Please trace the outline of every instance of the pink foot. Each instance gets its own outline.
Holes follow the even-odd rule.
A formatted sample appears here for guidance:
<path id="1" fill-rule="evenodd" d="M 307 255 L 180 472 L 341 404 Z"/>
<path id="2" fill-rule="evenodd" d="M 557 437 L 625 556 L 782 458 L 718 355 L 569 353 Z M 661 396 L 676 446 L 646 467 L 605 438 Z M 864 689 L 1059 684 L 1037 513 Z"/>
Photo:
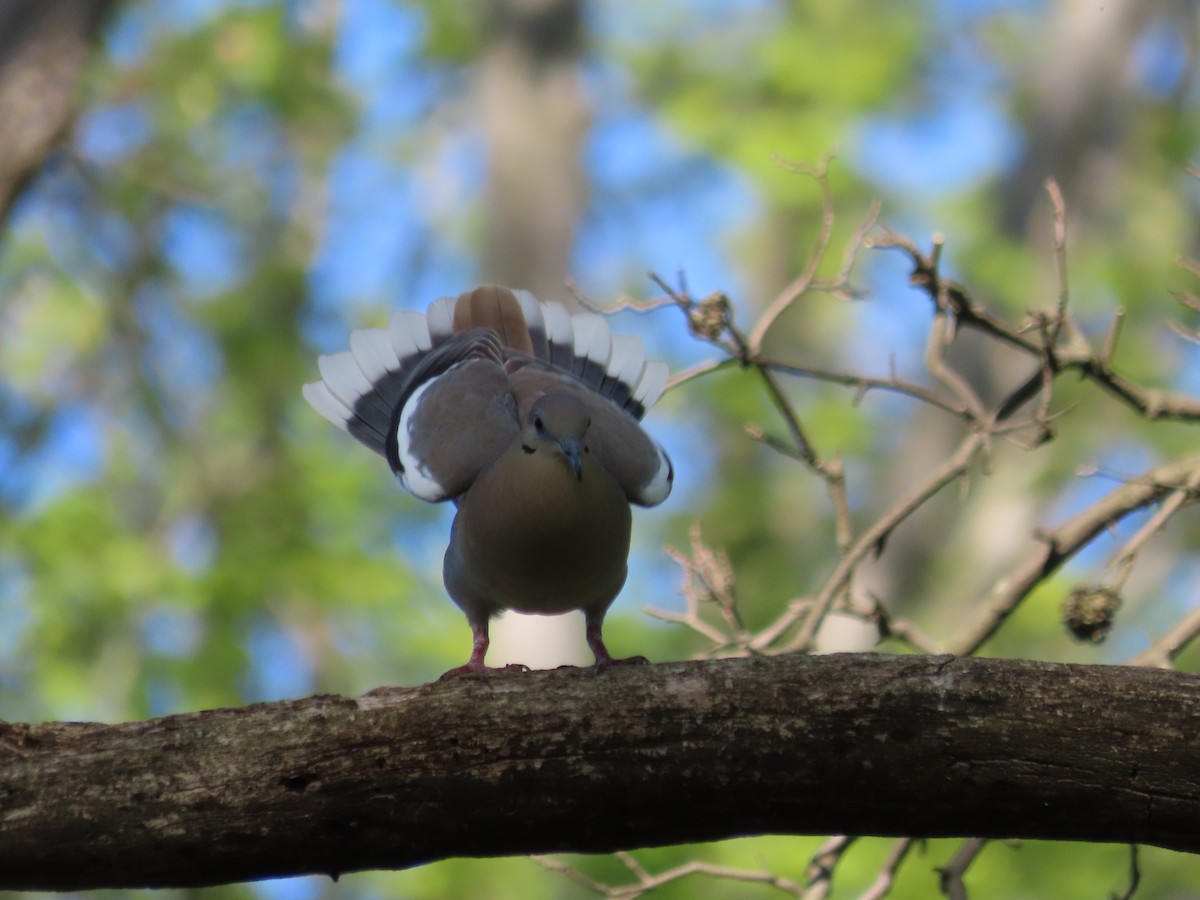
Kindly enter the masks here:
<path id="1" fill-rule="evenodd" d="M 595 670 L 598 674 L 611 667 L 631 665 L 649 665 L 649 660 L 643 656 L 635 656 L 623 658 L 614 658 L 609 655 L 604 658 L 597 657 L 595 665 Z"/>
<path id="2" fill-rule="evenodd" d="M 482 623 L 472 623 L 473 649 L 470 659 L 466 664 L 443 673 L 438 680 L 442 682 L 457 678 L 471 676 L 485 679 L 494 674 L 529 671 L 529 667 L 522 664 L 511 664 L 501 667 L 489 667 L 484 662 L 489 643 L 487 624 L 486 618 Z"/>
<path id="3" fill-rule="evenodd" d="M 447 671 L 440 676 L 438 681 L 443 682 L 462 677 L 471 676 L 485 678 L 498 674 L 529 671 L 529 667 L 522 664 L 509 664 L 502 667 L 491 667 L 484 665 L 481 661 L 477 663 L 473 661 Z"/>
<path id="4" fill-rule="evenodd" d="M 587 641 L 595 656 L 595 672 L 599 673 L 613 666 L 634 665 L 642 665 L 650 663 L 645 656 L 636 656 L 624 658 L 616 658 L 612 657 L 603 641 L 601 633 L 601 620 L 588 617 L 586 623 L 586 635 Z"/>

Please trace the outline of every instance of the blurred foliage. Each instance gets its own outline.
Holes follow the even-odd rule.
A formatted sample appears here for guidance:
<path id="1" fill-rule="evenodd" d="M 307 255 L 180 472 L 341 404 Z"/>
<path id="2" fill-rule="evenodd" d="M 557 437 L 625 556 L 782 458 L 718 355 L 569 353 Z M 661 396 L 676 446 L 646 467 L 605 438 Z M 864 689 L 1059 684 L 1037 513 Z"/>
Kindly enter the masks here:
<path id="1" fill-rule="evenodd" d="M 78 128 L 20 203 L 0 250 L 0 717 L 15 720 L 81 718 L 113 721 L 325 691 L 360 692 L 381 683 L 417 683 L 462 660 L 469 634 L 437 580 L 447 513 L 404 498 L 383 466 L 303 405 L 298 386 L 315 373 L 315 353 L 337 347 L 368 313 L 323 295 L 313 267 L 329 237 L 332 173 L 348 144 L 368 129 L 369 103 L 338 69 L 338 53 L 352 55 L 329 4 L 128 2 L 121 7 L 91 67 Z M 696 155 L 721 162 L 753 187 L 759 214 L 725 241 L 746 290 L 733 300 L 743 327 L 804 267 L 822 225 L 816 184 L 777 160 L 811 164 L 839 150 L 829 174 L 838 210 L 831 249 L 818 271 L 831 276 L 873 196 L 883 198 L 885 223 L 946 233 L 948 266 L 985 302 L 1017 318 L 1056 299 L 1048 205 L 1022 234 L 998 224 L 1010 168 L 991 170 L 952 191 L 908 192 L 860 166 L 863 129 L 873 120 L 921 120 L 953 86 L 951 58 L 995 72 L 995 92 L 1018 147 L 1032 125 L 1041 5 L 987 4 L 970 16 L 953 3 L 715 2 L 696 12 L 666 0 L 639 7 L 593 3 L 592 59 L 620 72 L 638 106 Z M 1192 428 L 1148 424 L 1090 387 L 1061 384 L 1059 439 L 1036 452 L 998 446 L 991 479 L 976 473 L 963 496 L 947 491 L 892 538 L 871 588 L 933 636 L 946 639 L 1029 542 L 1032 527 L 1060 522 L 1111 483 L 1075 477 L 1081 463 L 1126 476 L 1195 444 Z M 1069 195 L 1072 303 L 1098 345 L 1118 305 L 1128 314 L 1118 368 L 1150 386 L 1196 389 L 1196 351 L 1165 330 L 1167 317 L 1193 324 L 1166 293 L 1194 282 L 1176 263 L 1194 250 L 1196 186 L 1185 174 L 1200 124 L 1193 99 L 1137 87 L 1087 202 Z M 697 481 L 690 509 L 675 505 L 640 526 L 645 545 L 685 544 L 690 521 L 731 558 L 748 625 L 761 625 L 821 583 L 837 560 L 831 518 L 821 485 L 793 462 L 745 436 L 746 421 L 778 435 L 785 429 L 752 373 L 733 370 L 692 382 L 664 403 L 663 421 L 684 428 Z M 939 461 L 956 426 L 906 401 L 798 380 L 787 386 L 820 454 L 845 457 L 853 516 L 861 528 Z M 1146 552 L 1107 644 L 1076 644 L 1058 624 L 1062 599 L 1083 576 L 1103 568 L 1103 551 L 1090 554 L 1040 587 L 986 652 L 1092 662 L 1126 660 L 1195 603 L 1200 524 L 1184 515 Z M 891 258 L 864 249 L 854 278 L 875 296 L 858 302 L 811 294 L 780 320 L 767 345 L 782 359 L 921 378 L 921 318 L 929 309 Z M 525 860 L 446 862 L 411 871 L 188 892 L 226 896 L 587 897 L 590 892 Z M 1122 847 L 990 844 L 966 879 L 979 896 L 1091 898 L 1124 889 L 1128 852 Z M 488 33 L 469 2 L 398 3 L 417 21 L 415 61 L 390 77 L 433 80 L 429 109 L 461 103 Z M 637 853 L 652 872 L 695 858 L 802 879 L 817 839 L 767 838 Z M 686 631 L 625 614 L 612 620 L 612 645 L 665 660 L 704 651 Z M 1139 898 L 1174 897 L 1200 877 L 1192 859 L 1146 849 Z M 930 897 L 955 843 L 936 840 L 914 851 L 891 896 Z M 891 842 L 872 839 L 853 849 L 836 875 L 837 896 L 851 896 L 871 883 Z M 658 890 L 656 898 L 769 896 L 771 889 L 691 877 Z M 422 112 L 389 135 L 394 148 L 436 143 L 462 121 Z M 963 337 L 982 389 L 1026 370 Z M 571 859 L 593 878 L 626 881 L 623 866 L 609 858 Z M 634 602 L 669 607 L 673 602 L 663 567 Z M 456 221 L 464 234 L 481 211 L 467 204 Z M 645 213 L 625 196 L 622 215 Z"/>

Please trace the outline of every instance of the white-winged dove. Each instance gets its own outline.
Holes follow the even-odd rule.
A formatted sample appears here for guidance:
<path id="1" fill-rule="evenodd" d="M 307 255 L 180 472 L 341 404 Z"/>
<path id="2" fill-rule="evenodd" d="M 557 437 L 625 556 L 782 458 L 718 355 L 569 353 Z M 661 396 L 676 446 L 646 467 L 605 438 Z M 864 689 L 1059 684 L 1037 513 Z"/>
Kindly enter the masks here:
<path id="1" fill-rule="evenodd" d="M 626 580 L 631 520 L 630 505 L 655 506 L 670 494 L 674 472 L 666 454 L 638 423 L 666 386 L 667 365 L 646 360 L 638 337 L 611 334 L 603 317 L 592 314 L 571 315 L 559 304 L 541 304 L 528 292 L 487 285 L 433 302 L 427 313 L 395 312 L 387 329 L 359 330 L 350 335 L 350 351 L 320 357 L 321 381 L 304 385 L 303 395 L 319 413 L 386 458 L 405 489 L 430 502 L 453 499 L 457 507 L 443 569 L 445 588 L 466 615 L 475 636 L 471 660 L 441 677 L 496 671 L 485 666 L 489 619 L 503 610 L 543 614 L 584 611 L 588 643 L 600 668 L 645 658 L 613 659 L 602 640 L 602 618 Z"/>

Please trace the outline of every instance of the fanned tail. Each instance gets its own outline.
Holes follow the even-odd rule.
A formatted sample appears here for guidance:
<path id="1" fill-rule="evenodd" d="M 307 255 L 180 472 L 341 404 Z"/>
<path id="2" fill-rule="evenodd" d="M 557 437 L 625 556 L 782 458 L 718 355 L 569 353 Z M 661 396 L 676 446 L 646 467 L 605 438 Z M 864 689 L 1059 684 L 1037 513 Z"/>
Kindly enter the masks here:
<path id="1" fill-rule="evenodd" d="M 634 336 L 612 334 L 604 317 L 589 312 L 572 316 L 559 304 L 541 304 L 527 291 L 484 285 L 456 298 L 442 297 L 430 305 L 426 314 L 402 310 L 392 314 L 387 329 L 363 329 L 351 333 L 349 351 L 321 356 L 318 361 L 322 380 L 303 385 L 303 396 L 318 413 L 380 455 L 387 456 L 387 444 L 398 410 L 424 380 L 434 375 L 427 358 L 434 350 L 462 333 L 486 328 L 497 337 L 483 343 L 487 353 L 531 357 L 574 376 L 639 421 L 660 397 L 669 375 L 666 363 L 646 360 L 641 340 Z"/>

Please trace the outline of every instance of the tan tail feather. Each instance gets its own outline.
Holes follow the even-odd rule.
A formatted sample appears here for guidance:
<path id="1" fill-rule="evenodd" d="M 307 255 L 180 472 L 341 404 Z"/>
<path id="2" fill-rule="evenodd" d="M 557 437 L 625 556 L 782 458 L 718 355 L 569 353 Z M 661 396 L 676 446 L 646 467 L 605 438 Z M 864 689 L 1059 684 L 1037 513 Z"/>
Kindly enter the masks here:
<path id="1" fill-rule="evenodd" d="M 477 328 L 490 328 L 500 336 L 504 345 L 522 354 L 532 355 L 533 347 L 526 321 L 516 296 L 508 288 L 486 285 L 461 294 L 456 303 L 454 313 L 454 332 L 459 332 Z"/>

